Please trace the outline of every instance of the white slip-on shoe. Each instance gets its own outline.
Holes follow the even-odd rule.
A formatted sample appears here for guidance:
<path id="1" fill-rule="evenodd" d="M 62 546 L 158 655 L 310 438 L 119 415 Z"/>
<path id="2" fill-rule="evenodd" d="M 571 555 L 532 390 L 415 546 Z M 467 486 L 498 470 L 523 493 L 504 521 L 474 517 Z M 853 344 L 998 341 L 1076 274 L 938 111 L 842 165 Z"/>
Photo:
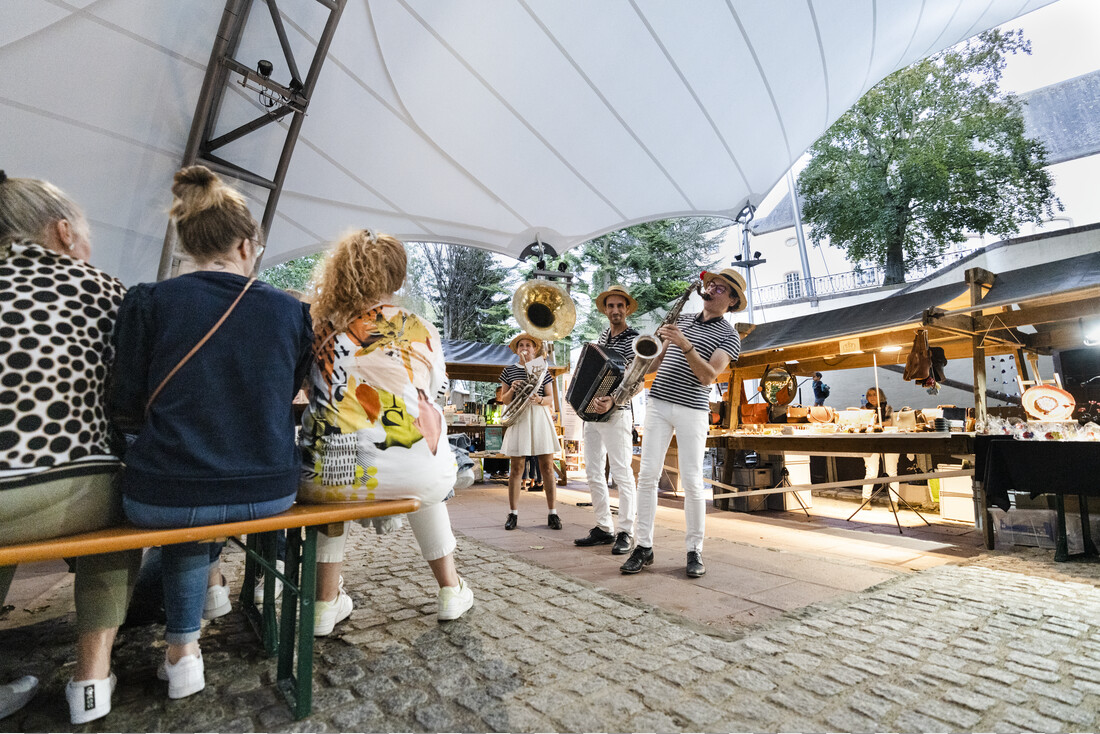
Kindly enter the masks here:
<path id="1" fill-rule="evenodd" d="M 222 578 L 223 584 L 219 585 L 208 586 L 202 616 L 203 620 L 211 620 L 223 616 L 231 611 L 231 607 L 228 584 L 223 576 Z"/>
<path id="2" fill-rule="evenodd" d="M 341 585 L 336 600 L 329 602 L 315 601 L 314 630 L 314 636 L 328 636 L 333 630 L 335 625 L 350 616 L 354 606 L 350 596 L 343 590 L 341 578 Z"/>
<path id="3" fill-rule="evenodd" d="M 254 591 L 254 603 L 258 605 L 262 604 L 264 600 L 264 594 L 265 578 L 259 578 Z M 275 584 L 275 599 L 280 599 L 283 589 L 283 582 L 277 578 Z M 278 560 L 276 563 L 276 567 L 279 573 L 283 573 L 285 569 L 284 561 Z"/>
<path id="4" fill-rule="evenodd" d="M 0 686 L 0 720 L 23 708 L 37 693 L 39 682 L 37 678 L 31 675 L 27 675 Z"/>
<path id="5" fill-rule="evenodd" d="M 72 724 L 83 724 L 106 716 L 111 710 L 111 698 L 117 682 L 116 676 L 112 673 L 107 679 L 75 681 L 70 680 L 66 687 L 66 697 L 70 711 L 70 719 Z"/>
<path id="6" fill-rule="evenodd" d="M 456 587 L 441 587 L 438 593 L 438 610 L 437 617 L 439 621 L 449 621 L 457 619 L 473 606 L 473 592 L 460 576 L 460 584 Z"/>
<path id="7" fill-rule="evenodd" d="M 168 662 L 167 657 L 158 670 L 157 675 L 160 680 L 168 681 L 168 695 L 170 699 L 181 699 L 205 689 L 204 664 L 201 653 L 197 655 L 183 656 L 174 664 Z"/>

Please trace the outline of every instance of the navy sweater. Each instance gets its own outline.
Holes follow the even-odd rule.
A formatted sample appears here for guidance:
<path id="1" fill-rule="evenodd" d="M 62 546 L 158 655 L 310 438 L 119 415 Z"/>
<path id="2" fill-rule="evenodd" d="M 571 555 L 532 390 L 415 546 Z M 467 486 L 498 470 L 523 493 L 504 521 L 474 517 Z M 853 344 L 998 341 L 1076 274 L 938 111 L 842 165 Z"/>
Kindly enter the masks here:
<path id="1" fill-rule="evenodd" d="M 128 291 L 120 308 L 113 338 L 116 354 L 110 397 L 110 416 L 121 429 L 139 432 L 126 454 L 121 490 L 128 497 L 150 505 L 205 506 L 264 501 L 287 497 L 297 491 L 300 468 L 291 403 L 309 368 L 312 327 L 307 305 L 263 282 L 256 282 L 211 339 L 170 379 L 144 416 L 148 396 L 225 312 L 247 282 L 243 276 L 220 272 L 195 272 L 154 284 L 139 284 Z"/>

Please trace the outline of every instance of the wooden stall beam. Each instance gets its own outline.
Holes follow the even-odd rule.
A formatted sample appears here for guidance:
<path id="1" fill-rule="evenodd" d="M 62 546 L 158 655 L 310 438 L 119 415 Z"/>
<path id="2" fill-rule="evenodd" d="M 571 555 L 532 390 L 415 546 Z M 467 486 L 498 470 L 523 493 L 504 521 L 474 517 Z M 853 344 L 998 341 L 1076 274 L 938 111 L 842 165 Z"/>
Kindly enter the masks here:
<path id="1" fill-rule="evenodd" d="M 972 356 L 974 393 L 975 419 L 979 422 L 983 422 L 987 415 L 987 402 L 986 397 L 987 381 L 984 343 L 988 336 L 984 334 L 976 333 L 972 336 L 973 352 Z M 977 306 L 993 283 L 995 276 L 989 271 L 979 268 L 971 268 L 966 271 L 966 281 L 969 287 L 971 306 Z M 974 320 L 981 317 L 981 311 L 975 311 Z"/>

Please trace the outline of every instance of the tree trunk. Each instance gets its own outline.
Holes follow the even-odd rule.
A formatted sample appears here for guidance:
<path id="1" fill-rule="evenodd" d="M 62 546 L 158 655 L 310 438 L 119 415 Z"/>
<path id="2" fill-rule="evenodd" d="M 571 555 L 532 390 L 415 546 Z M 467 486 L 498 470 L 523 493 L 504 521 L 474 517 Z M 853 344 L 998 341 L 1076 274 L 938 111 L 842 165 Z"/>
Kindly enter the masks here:
<path id="1" fill-rule="evenodd" d="M 897 225 L 895 230 L 886 245 L 884 285 L 900 284 L 905 283 L 905 270 L 904 245 L 906 222 L 903 212 L 899 210 L 897 214 Z"/>
<path id="2" fill-rule="evenodd" d="M 885 264 L 884 269 L 885 273 L 883 285 L 888 285 L 905 283 L 905 266 L 902 246 L 901 242 L 891 242 L 887 247 Z"/>

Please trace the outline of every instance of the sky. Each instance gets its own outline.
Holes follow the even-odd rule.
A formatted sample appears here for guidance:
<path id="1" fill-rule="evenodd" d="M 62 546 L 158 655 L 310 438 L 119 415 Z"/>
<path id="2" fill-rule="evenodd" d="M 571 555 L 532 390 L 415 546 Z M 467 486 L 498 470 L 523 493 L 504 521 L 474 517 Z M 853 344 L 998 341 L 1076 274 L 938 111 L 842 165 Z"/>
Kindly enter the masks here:
<path id="1" fill-rule="evenodd" d="M 1002 26 L 1006 30 L 1020 28 L 1024 30 L 1026 38 L 1031 41 L 1032 51 L 1031 55 L 1017 54 L 1008 58 L 1001 85 L 1002 89 L 1019 94 L 1060 82 L 1096 70 L 1100 68 L 1100 0 L 1055 0 L 1057 1 Z M 765 216 L 788 194 L 785 178 L 767 195 L 758 208 L 758 216 Z M 738 227 L 730 227 L 721 255 L 723 261 L 740 251 L 740 235 Z M 804 155 L 795 166 L 796 171 L 802 170 L 809 158 Z M 1062 178 L 1068 178 L 1072 171 L 1063 171 Z"/>
<path id="2" fill-rule="evenodd" d="M 1100 68 L 1100 44 L 1096 41 L 1100 33 L 1100 3 L 1096 0 L 1059 0 L 1005 25 L 1005 29 L 1022 28 L 1032 44 L 1031 56 L 1017 55 L 1009 59 L 1002 82 L 1003 88 L 1020 93 L 1059 82 Z"/>

